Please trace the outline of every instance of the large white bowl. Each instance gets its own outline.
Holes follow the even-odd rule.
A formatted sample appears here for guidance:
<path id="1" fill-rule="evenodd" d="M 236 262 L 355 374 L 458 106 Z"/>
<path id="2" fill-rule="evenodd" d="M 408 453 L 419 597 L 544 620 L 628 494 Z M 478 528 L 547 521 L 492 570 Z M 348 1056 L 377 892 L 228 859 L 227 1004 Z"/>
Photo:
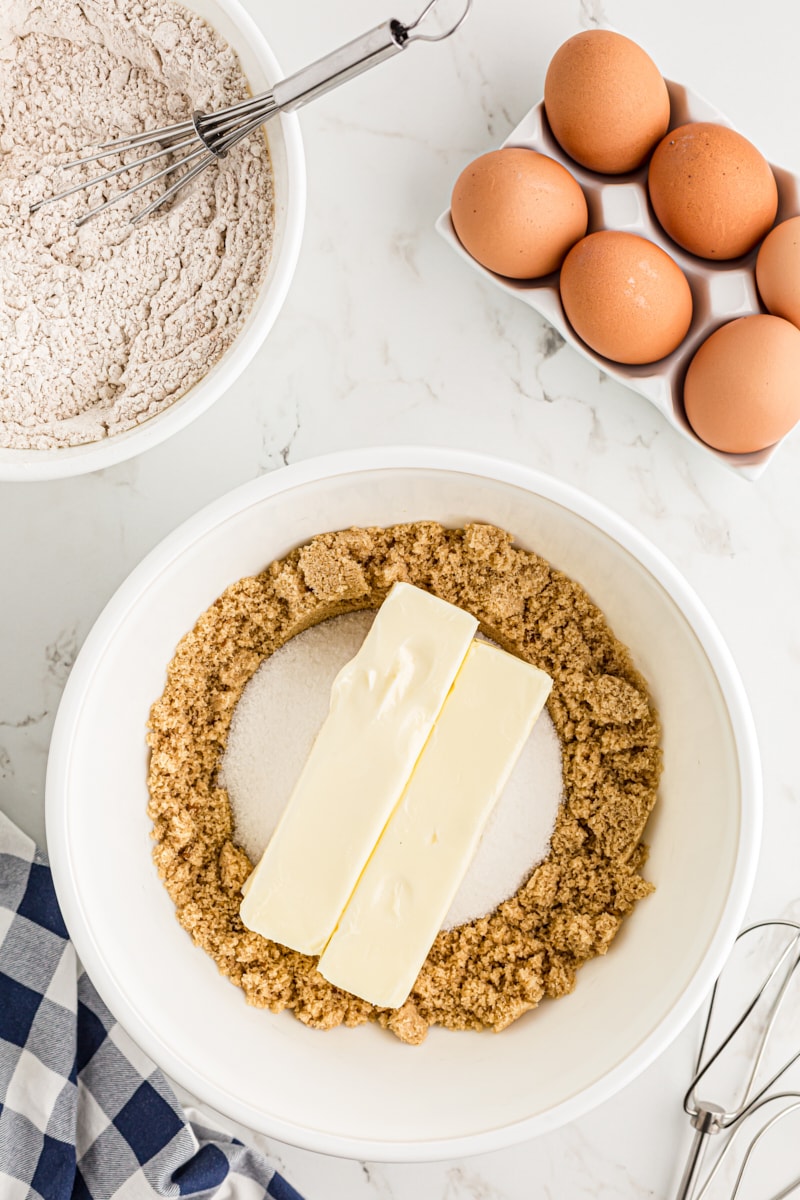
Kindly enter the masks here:
<path id="1" fill-rule="evenodd" d="M 57 892 L 78 953 L 108 1006 L 158 1064 L 202 1100 L 252 1128 L 314 1150 L 367 1159 L 422 1160 L 486 1151 L 555 1127 L 611 1096 L 661 1053 L 699 1007 L 724 961 L 743 917 L 756 865 L 761 825 L 761 790 L 756 739 L 743 688 L 724 643 L 701 603 L 666 558 L 626 523 L 577 490 L 520 466 L 462 452 L 383 448 L 340 454 L 291 466 L 239 488 L 186 523 L 148 556 L 112 599 L 89 636 L 69 679 L 55 725 L 47 776 L 47 833 Z M 224 588 L 324 529 L 424 519 L 455 526 L 472 519 L 497 523 L 585 585 L 648 679 L 663 722 L 664 771 L 660 800 L 646 833 L 653 850 L 646 870 L 658 890 L 639 904 L 606 956 L 582 968 L 573 995 L 543 1004 L 500 1035 L 433 1031 L 421 1048 L 409 1048 L 375 1026 L 318 1033 L 291 1018 L 251 1008 L 180 927 L 150 858 L 144 729 L 149 707 L 163 689 L 166 666 L 179 639 Z"/>
<path id="2" fill-rule="evenodd" d="M 82 445 L 46 450 L 0 449 L 0 481 L 38 481 L 88 473 L 121 462 L 154 447 L 189 424 L 222 396 L 249 364 L 270 331 L 286 298 L 299 256 L 306 205 L 306 170 L 298 116 L 281 113 L 265 126 L 273 170 L 275 202 L 275 230 L 270 265 L 252 309 L 232 345 L 203 378 L 167 408 L 130 430 Z M 236 51 L 254 94 L 267 89 L 283 76 L 275 57 L 257 25 L 236 0 L 180 0 L 187 7 L 201 15 L 215 27 Z"/>

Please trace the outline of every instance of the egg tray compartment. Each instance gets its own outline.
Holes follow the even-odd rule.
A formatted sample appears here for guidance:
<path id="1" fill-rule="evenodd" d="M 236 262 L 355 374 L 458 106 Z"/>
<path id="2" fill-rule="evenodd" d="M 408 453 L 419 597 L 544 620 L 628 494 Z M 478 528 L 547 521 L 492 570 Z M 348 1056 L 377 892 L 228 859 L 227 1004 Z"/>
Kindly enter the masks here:
<path id="1" fill-rule="evenodd" d="M 755 264 L 759 247 L 738 259 L 721 262 L 701 259 L 688 253 L 671 240 L 654 217 L 647 192 L 647 164 L 634 172 L 617 176 L 601 175 L 587 170 L 571 159 L 554 139 L 541 102 L 528 112 L 502 145 L 535 149 L 562 164 L 581 185 L 587 200 L 589 219 L 587 234 L 603 229 L 636 233 L 663 248 L 686 273 L 693 299 L 693 317 L 687 334 L 675 352 L 653 364 L 621 365 L 595 353 L 578 337 L 567 320 L 560 298 L 557 272 L 535 280 L 516 280 L 500 276 L 483 267 L 465 250 L 455 232 L 449 209 L 437 220 L 436 229 L 457 253 L 509 295 L 517 296 L 548 321 L 572 347 L 614 378 L 651 402 L 677 431 L 739 474 L 753 481 L 761 474 L 781 442 L 751 454 L 733 454 L 715 450 L 697 437 L 686 418 L 682 395 L 685 373 L 698 346 L 716 329 L 734 318 L 766 311 L 759 298 L 755 278 Z M 688 122 L 710 121 L 732 127 L 731 122 L 704 99 L 682 85 L 666 80 L 670 98 L 670 130 Z M 779 203 L 776 224 L 800 213 L 800 177 L 770 163 L 777 184 Z"/>

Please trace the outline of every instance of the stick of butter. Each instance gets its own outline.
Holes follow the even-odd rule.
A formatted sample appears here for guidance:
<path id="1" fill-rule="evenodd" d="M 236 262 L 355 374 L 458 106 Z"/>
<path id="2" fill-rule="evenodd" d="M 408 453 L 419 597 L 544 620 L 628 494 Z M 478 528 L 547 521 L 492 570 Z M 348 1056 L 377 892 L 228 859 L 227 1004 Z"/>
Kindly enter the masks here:
<path id="1" fill-rule="evenodd" d="M 473 643 L 428 742 L 417 763 L 401 801 L 383 833 L 319 962 L 320 973 L 330 982 L 380 1007 L 397 1008 L 406 1001 L 479 842 L 485 823 L 551 690 L 552 680 L 547 674 L 511 655 L 484 643 Z"/>
<path id="2" fill-rule="evenodd" d="M 239 913 L 246 927 L 302 953 L 319 954 L 329 940 L 360 875 L 404 789 L 478 628 L 476 619 L 459 608 L 410 585 L 397 582 L 388 594 L 358 654 L 342 668 L 332 687 L 330 711 L 319 732 L 280 821 L 249 881 Z"/>

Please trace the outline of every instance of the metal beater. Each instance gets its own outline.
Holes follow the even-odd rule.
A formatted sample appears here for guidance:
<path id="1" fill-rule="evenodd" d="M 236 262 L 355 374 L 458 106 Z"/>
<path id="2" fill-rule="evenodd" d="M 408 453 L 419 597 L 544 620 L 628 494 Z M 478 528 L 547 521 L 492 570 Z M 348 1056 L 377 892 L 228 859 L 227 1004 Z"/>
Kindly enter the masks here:
<path id="1" fill-rule="evenodd" d="M 442 0 L 430 0 L 420 14 L 410 25 L 390 19 L 278 83 L 269 91 L 208 115 L 196 110 L 189 119 L 176 124 L 103 143 L 97 152 L 63 165 L 67 170 L 127 151 L 158 147 L 154 152 L 70 187 L 31 206 L 31 212 L 96 184 L 105 182 L 134 167 L 142 167 L 163 157 L 186 151 L 181 157 L 79 217 L 74 224 L 79 226 L 153 182 L 180 171 L 184 171 L 161 195 L 133 216 L 130 223 L 135 224 L 160 207 L 216 160 L 224 158 L 233 147 L 280 111 L 292 111 L 393 56 L 417 41 L 436 42 L 448 38 L 459 28 L 470 11 L 472 0 L 465 0 L 458 18 L 445 29 L 428 29 Z"/>
<path id="2" fill-rule="evenodd" d="M 730 1163 L 758 1115 L 768 1118 L 757 1133 L 751 1134 L 730 1194 L 730 1200 L 738 1196 L 743 1180 L 750 1169 L 754 1150 L 785 1118 L 800 1111 L 800 1092 L 774 1090 L 776 1084 L 800 1057 L 800 1050 L 794 1053 L 776 1069 L 762 1069 L 779 1015 L 787 1007 L 785 1003 L 800 960 L 800 924 L 787 920 L 761 921 L 744 929 L 736 942 L 775 930 L 786 942 L 763 980 L 739 1017 L 712 1052 L 705 1052 L 722 976 L 714 987 L 698 1056 L 695 1075 L 684 1099 L 684 1108 L 696 1132 L 676 1200 L 702 1200 L 726 1163 Z M 737 1037 L 754 1040 L 750 1070 L 739 1089 L 738 1098 L 727 1107 L 697 1099 L 697 1092 L 713 1066 L 721 1063 L 725 1050 L 729 1051 Z M 700 1174 L 710 1136 L 727 1132 L 728 1136 L 701 1184 Z M 782 1200 L 800 1187 L 800 1157 L 798 1153 L 797 1177 L 768 1198 L 759 1192 L 760 1200 Z"/>

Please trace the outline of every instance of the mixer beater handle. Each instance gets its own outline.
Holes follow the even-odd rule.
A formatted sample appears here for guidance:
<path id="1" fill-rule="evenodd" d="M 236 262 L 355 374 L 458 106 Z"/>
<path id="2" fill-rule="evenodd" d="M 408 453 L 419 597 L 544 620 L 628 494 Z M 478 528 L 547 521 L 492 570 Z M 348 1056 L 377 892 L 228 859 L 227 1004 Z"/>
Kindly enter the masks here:
<path id="1" fill-rule="evenodd" d="M 720 1131 L 722 1127 L 720 1120 L 725 1111 L 719 1106 L 712 1104 L 704 1105 L 698 1101 L 697 1110 L 691 1121 L 695 1131 L 683 1176 L 675 1200 L 691 1200 L 695 1192 L 695 1186 L 699 1175 L 709 1136 Z"/>

